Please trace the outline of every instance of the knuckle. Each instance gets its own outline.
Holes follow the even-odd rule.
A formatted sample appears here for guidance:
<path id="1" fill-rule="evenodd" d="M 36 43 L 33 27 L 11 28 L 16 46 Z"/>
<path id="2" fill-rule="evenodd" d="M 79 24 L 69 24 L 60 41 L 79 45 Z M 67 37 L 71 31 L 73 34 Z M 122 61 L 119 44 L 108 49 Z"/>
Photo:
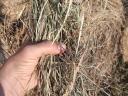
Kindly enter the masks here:
<path id="1" fill-rule="evenodd" d="M 23 48 L 23 52 L 27 54 L 28 53 L 29 53 L 32 47 L 31 45 L 28 45 Z"/>

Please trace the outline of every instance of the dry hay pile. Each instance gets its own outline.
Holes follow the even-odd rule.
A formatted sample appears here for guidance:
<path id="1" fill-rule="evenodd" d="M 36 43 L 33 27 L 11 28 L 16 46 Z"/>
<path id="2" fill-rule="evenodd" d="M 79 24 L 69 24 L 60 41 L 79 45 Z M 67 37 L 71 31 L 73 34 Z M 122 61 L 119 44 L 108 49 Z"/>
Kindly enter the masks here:
<path id="1" fill-rule="evenodd" d="M 12 11 L 8 11 L 10 8 L 7 3 L 2 3 L 5 8 L 1 13 L 4 14 L 4 19 L 1 23 L 0 39 L 4 53 L 6 58 L 12 54 L 25 42 L 29 40 L 33 42 L 37 42 L 46 39 L 65 43 L 67 46 L 66 52 L 62 55 L 54 56 L 50 56 L 46 57 L 44 61 L 40 60 L 37 67 L 38 79 L 38 86 L 27 96 L 127 96 L 127 90 L 123 92 L 123 87 L 117 86 L 120 80 L 117 76 L 121 75 L 116 75 L 117 71 L 116 72 L 117 65 L 125 64 L 122 57 L 122 38 L 125 32 L 124 30 L 125 26 L 124 6 L 123 5 L 122 0 L 78 0 L 80 1 L 74 0 L 33 0 L 29 1 L 26 0 L 26 3 L 22 3 L 21 9 L 18 7 L 10 10 Z M 19 13 L 9 17 L 8 14 L 15 12 L 11 10 L 18 10 Z M 16 4 L 16 0 L 12 3 Z M 9 1 L 10 0 L 4 0 Z"/>

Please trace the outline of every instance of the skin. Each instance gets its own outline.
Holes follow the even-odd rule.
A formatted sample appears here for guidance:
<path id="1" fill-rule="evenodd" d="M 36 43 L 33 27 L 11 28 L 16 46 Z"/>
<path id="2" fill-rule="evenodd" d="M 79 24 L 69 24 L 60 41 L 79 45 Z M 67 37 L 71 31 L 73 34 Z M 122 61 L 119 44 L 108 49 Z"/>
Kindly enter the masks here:
<path id="1" fill-rule="evenodd" d="M 37 81 L 36 74 L 34 70 L 35 70 L 37 64 L 40 57 L 45 57 L 47 55 L 55 55 L 63 53 L 66 49 L 66 46 L 63 44 L 52 43 L 51 41 L 45 41 L 40 43 L 32 45 L 28 45 L 18 51 L 17 53 L 10 57 L 1 69 L 0 72 L 0 83 L 4 92 L 4 96 L 24 96 L 25 93 L 36 86 L 37 85 Z"/>

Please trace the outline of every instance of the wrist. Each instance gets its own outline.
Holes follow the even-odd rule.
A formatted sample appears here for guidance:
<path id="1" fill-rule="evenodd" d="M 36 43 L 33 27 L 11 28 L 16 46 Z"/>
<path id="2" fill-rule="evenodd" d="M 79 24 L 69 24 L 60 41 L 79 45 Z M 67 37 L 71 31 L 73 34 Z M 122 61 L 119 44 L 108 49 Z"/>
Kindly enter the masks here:
<path id="1" fill-rule="evenodd" d="M 10 66 L 9 63 L 7 67 L 5 63 L 5 67 L 4 65 L 3 67 L 0 71 L 0 83 L 3 90 L 4 96 L 23 96 L 24 94 L 23 95 L 24 91 L 20 83 L 20 82 L 14 72 L 11 68 L 11 64 Z"/>

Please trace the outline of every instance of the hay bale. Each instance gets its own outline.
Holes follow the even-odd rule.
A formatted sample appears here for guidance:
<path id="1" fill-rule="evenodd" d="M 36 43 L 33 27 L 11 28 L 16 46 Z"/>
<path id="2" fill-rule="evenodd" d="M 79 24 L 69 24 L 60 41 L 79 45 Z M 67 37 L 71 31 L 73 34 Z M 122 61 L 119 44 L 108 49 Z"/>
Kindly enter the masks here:
<path id="1" fill-rule="evenodd" d="M 126 24 L 126 28 L 124 29 L 124 33 L 122 41 L 123 43 L 123 47 L 122 45 L 123 49 L 123 53 L 124 61 L 127 62 L 128 62 L 128 1 L 127 0 L 123 0 L 123 1 L 125 12 Z"/>
<path id="2" fill-rule="evenodd" d="M 125 62 L 128 62 L 128 27 L 124 30 L 123 43 L 123 57 Z"/>
<path id="3" fill-rule="evenodd" d="M 26 40 L 27 37 L 33 42 L 35 42 L 46 39 L 60 42 L 64 42 L 67 46 L 67 51 L 62 55 L 46 57 L 44 61 L 40 60 L 37 67 L 38 79 L 38 86 L 27 96 L 88 96 L 109 96 L 113 95 L 113 91 L 111 91 L 111 83 L 113 83 L 113 74 L 112 70 L 116 68 L 115 66 L 119 63 L 119 58 L 121 54 L 122 50 L 121 40 L 124 32 L 122 29 L 124 26 L 124 10 L 123 5 L 121 0 L 79 0 L 81 1 L 75 0 L 31 0 L 27 6 L 26 11 L 24 10 L 22 11 L 24 5 L 21 5 L 21 8 L 18 9 L 17 7 L 11 9 L 9 14 L 9 18 L 11 18 L 9 26 L 6 22 L 4 25 L 1 25 L 0 40 L 2 44 L 2 47 L 8 55 L 6 57 L 14 53 Z M 13 25 L 17 24 L 17 21 L 21 22 L 22 26 L 15 28 L 17 29 L 13 31 L 12 22 L 16 20 L 16 23 Z M 8 2 L 3 2 L 7 9 L 10 9 L 9 4 L 9 0 L 5 0 Z M 10 4 L 15 5 L 18 1 L 13 0 L 15 1 Z M 13 14 L 14 10 L 19 13 L 14 15 L 10 15 Z M 25 14 L 19 15 L 21 13 L 27 13 Z M 4 29 L 6 25 L 6 31 Z M 19 16 L 21 17 L 19 21 Z M 8 13 L 8 11 L 4 12 Z"/>
<path id="4" fill-rule="evenodd" d="M 49 39 L 55 41 L 64 42 L 68 46 L 68 50 L 64 56 L 53 57 L 47 58 L 44 62 L 40 62 L 38 66 L 39 81 L 37 91 L 38 96 L 93 96 L 97 96 L 98 94 L 103 95 L 111 95 L 110 86 L 110 82 L 109 82 L 112 78 L 111 73 L 113 64 L 115 64 L 119 57 L 121 53 L 121 40 L 123 32 L 122 32 L 124 16 L 123 5 L 121 0 L 93 0 L 78 2 L 71 0 L 67 1 L 63 1 L 59 0 L 55 1 L 50 0 L 48 1 L 43 1 L 38 2 L 34 0 L 33 3 L 34 4 L 33 11 L 35 17 L 40 19 L 35 20 L 35 27 L 36 31 L 33 36 L 33 41 L 37 41 L 43 39 Z"/>
<path id="5" fill-rule="evenodd" d="M 13 1 L 7 0 L 2 1 L 4 0 L 0 1 L 1 8 L 0 9 L 0 42 L 1 46 L 4 51 L 5 57 L 7 58 L 16 52 L 23 44 L 29 37 L 28 35 L 29 33 L 28 31 L 29 29 L 27 25 L 29 24 L 29 19 L 27 18 L 29 18 L 28 14 L 30 10 L 31 12 L 30 8 L 31 4 L 30 6 L 29 1 L 20 0 L 16 1 L 18 0 L 11 0 Z"/>
<path id="6" fill-rule="evenodd" d="M 10 21 L 18 20 L 22 15 L 25 9 L 26 11 L 28 4 L 28 2 L 31 0 L 10 0 L 12 1 L 8 0 L 3 0 L 5 1 L 1 0 L 1 2 L 0 0 L 1 4 L 2 10 L 0 11 L 10 19 Z"/>

